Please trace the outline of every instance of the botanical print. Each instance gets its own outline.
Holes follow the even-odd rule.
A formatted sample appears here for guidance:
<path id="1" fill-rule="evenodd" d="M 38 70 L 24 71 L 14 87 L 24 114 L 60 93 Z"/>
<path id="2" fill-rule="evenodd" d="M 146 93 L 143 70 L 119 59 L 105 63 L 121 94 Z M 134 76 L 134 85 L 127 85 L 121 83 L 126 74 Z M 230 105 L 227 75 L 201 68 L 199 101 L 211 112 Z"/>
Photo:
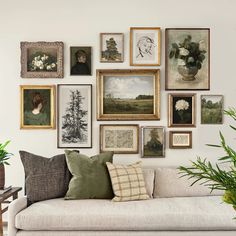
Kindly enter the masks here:
<path id="1" fill-rule="evenodd" d="M 164 157 L 164 128 L 162 127 L 142 127 L 142 132 L 143 136 L 142 139 L 143 143 L 142 148 L 142 157 Z"/>
<path id="2" fill-rule="evenodd" d="M 170 131 L 170 148 L 191 148 L 192 146 L 192 131 Z"/>
<path id="3" fill-rule="evenodd" d="M 70 48 L 71 66 L 71 75 L 91 75 L 91 47 L 72 47 Z"/>
<path id="4" fill-rule="evenodd" d="M 201 123 L 204 124 L 222 124 L 223 122 L 223 96 L 221 95 L 202 95 L 201 98 Z"/>
<path id="5" fill-rule="evenodd" d="M 21 128 L 54 128 L 54 106 L 53 102 L 54 98 L 54 87 L 50 86 L 21 86 L 22 119 L 21 120 Z"/>
<path id="6" fill-rule="evenodd" d="M 166 89 L 178 90 L 195 90 L 205 90 L 209 89 L 209 59 L 209 29 L 166 29 L 166 37 L 167 41 L 166 48 Z"/>
<path id="7" fill-rule="evenodd" d="M 91 147 L 91 85 L 59 85 L 58 89 L 59 109 L 59 115 L 58 113 L 59 119 L 58 124 L 59 128 L 58 143 L 59 147 Z"/>
<path id="8" fill-rule="evenodd" d="M 101 39 L 100 37 L 101 43 L 101 56 L 100 61 L 103 62 L 123 62 L 124 52 L 124 35 L 121 33 L 101 33 Z"/>

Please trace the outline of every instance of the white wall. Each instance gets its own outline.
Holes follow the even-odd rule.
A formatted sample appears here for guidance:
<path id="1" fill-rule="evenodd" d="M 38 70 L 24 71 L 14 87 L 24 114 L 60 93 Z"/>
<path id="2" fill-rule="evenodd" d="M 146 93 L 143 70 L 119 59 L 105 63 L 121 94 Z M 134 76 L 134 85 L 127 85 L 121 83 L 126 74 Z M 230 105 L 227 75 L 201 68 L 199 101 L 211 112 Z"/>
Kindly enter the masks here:
<path id="1" fill-rule="evenodd" d="M 43 0 L 39 1 L 23 0 L 0 0 L 0 138 L 1 142 L 8 139 L 12 140 L 8 150 L 15 154 L 11 161 L 11 165 L 6 170 L 6 183 L 16 186 L 23 186 L 24 180 L 24 174 L 18 153 L 21 149 L 49 157 L 64 151 L 56 148 L 57 130 L 20 130 L 20 100 L 19 85 L 35 84 L 82 83 L 93 83 L 93 148 L 80 150 L 90 156 L 99 152 L 99 124 L 104 122 L 97 122 L 95 116 L 96 112 L 95 105 L 96 95 L 95 86 L 96 80 L 95 73 L 98 68 L 129 68 L 129 26 L 162 27 L 161 84 L 161 121 L 124 121 L 116 123 L 136 123 L 142 125 L 159 125 L 167 127 L 167 93 L 164 89 L 165 66 L 164 59 L 164 29 L 168 27 L 209 27 L 211 31 L 211 91 L 197 91 L 197 127 L 192 129 L 193 133 L 193 150 L 169 150 L 167 141 L 166 157 L 159 159 L 142 159 L 143 163 L 148 166 L 188 164 L 190 159 L 195 159 L 197 155 L 203 156 L 213 160 L 222 153 L 218 150 L 206 147 L 204 143 L 218 143 L 218 129 L 222 129 L 233 145 L 234 133 L 228 127 L 229 119 L 225 118 L 224 125 L 200 125 L 200 94 L 223 94 L 225 98 L 225 107 L 235 106 L 236 84 L 235 80 L 236 30 L 236 18 L 235 14 L 236 0 L 226 0 L 222 1 L 212 0 L 145 0 L 116 0 L 93 0 Z M 65 79 L 20 79 L 20 41 L 63 41 L 65 45 Z M 125 36 L 125 62 L 120 64 L 103 64 L 99 62 L 99 32 L 123 32 Z M 71 77 L 69 71 L 69 46 L 85 45 L 93 47 L 93 75 L 88 77 L 79 76 Z M 115 162 L 128 163 L 138 160 L 141 154 L 135 155 L 115 155 Z"/>

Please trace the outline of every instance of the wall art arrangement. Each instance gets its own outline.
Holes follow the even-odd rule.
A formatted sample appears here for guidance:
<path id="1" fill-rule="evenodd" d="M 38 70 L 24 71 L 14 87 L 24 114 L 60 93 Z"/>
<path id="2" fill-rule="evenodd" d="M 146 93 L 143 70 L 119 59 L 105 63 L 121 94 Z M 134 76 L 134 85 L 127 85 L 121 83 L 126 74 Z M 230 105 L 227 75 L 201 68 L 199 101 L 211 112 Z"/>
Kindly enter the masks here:
<path id="1" fill-rule="evenodd" d="M 98 121 L 107 123 L 100 125 L 99 139 L 101 152 L 110 151 L 121 154 L 141 153 L 141 158 L 153 158 L 165 157 L 166 141 L 165 126 L 142 126 L 139 130 L 139 124 L 119 124 L 120 121 L 133 121 L 154 120 L 159 121 L 161 117 L 160 112 L 161 97 L 160 84 L 160 70 L 156 67 L 161 65 L 161 27 L 131 27 L 129 32 L 130 40 L 130 54 L 129 61 L 131 66 L 152 66 L 152 69 L 96 69 L 96 117 Z M 21 118 L 20 125 L 21 129 L 55 129 L 55 109 L 57 105 L 57 148 L 92 148 L 92 84 L 76 84 L 41 85 L 21 85 Z M 165 90 L 191 91 L 210 90 L 210 28 L 167 28 L 165 32 Z M 21 78 L 64 78 L 64 42 L 21 42 Z M 192 148 L 192 130 L 185 130 L 185 128 L 196 128 L 196 111 L 197 93 L 168 93 L 168 127 L 182 130 L 169 130 L 169 149 L 187 149 Z M 125 33 L 100 33 L 99 37 L 100 41 L 99 58 L 100 63 L 121 63 L 125 61 Z M 92 60 L 93 48 L 89 46 L 70 46 L 70 76 L 91 76 L 93 72 Z M 223 124 L 223 95 L 216 95 L 208 94 L 200 96 L 201 110 L 201 124 Z M 57 89 L 57 102 L 55 106 L 56 87 Z"/>

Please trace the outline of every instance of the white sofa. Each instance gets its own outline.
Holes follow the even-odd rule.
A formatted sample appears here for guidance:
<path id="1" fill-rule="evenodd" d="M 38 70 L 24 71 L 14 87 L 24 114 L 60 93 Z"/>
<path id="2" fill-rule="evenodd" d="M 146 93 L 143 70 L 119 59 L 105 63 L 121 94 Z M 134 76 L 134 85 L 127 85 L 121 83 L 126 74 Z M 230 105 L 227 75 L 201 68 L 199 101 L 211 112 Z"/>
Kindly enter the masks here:
<path id="1" fill-rule="evenodd" d="M 178 172 L 175 168 L 158 168 L 154 170 L 148 169 L 144 170 L 144 174 L 148 193 L 154 197 L 150 200 L 123 202 L 113 202 L 110 200 L 75 200 L 53 199 L 35 203 L 28 207 L 26 197 L 19 198 L 10 204 L 9 209 L 8 236 L 119 236 L 133 235 L 142 236 L 167 236 L 171 235 L 192 236 L 203 236 L 208 235 L 221 236 L 236 235 L 236 220 L 233 220 L 236 214 L 232 207 L 221 202 L 222 191 L 211 194 L 208 188 L 198 185 L 189 188 L 190 182 L 184 178 L 179 179 Z"/>

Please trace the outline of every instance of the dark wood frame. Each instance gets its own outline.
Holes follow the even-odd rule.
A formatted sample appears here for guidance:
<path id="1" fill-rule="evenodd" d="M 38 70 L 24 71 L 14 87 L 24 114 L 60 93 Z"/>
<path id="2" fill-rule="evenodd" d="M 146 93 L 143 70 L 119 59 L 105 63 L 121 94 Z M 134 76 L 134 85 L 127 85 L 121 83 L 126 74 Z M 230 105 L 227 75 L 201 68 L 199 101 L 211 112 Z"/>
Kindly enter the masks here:
<path id="1" fill-rule="evenodd" d="M 92 95 L 92 91 L 93 89 L 92 84 L 58 84 L 57 87 L 57 148 L 75 148 L 73 149 L 80 148 L 92 148 L 92 133 L 93 135 L 92 128 L 92 110 L 93 112 L 92 100 L 93 96 Z M 91 95 L 91 108 L 90 115 L 91 123 L 90 121 L 91 131 L 91 137 L 90 141 L 91 145 L 89 146 L 82 147 L 78 146 L 74 147 L 69 146 L 65 147 L 61 147 L 59 143 L 59 118 L 60 108 L 59 104 L 60 92 L 60 87 L 63 86 L 88 86 L 90 87 Z"/>
<path id="2" fill-rule="evenodd" d="M 166 28 L 165 31 L 165 90 L 176 90 L 174 91 L 181 90 L 186 90 L 184 91 L 193 90 L 210 90 L 210 28 Z M 179 89 L 168 88 L 168 53 L 168 31 L 170 31 L 171 30 L 207 30 L 208 32 L 208 88 L 202 89 L 193 89 L 191 88 L 187 89 L 177 88 Z"/>
<path id="3" fill-rule="evenodd" d="M 169 131 L 169 148 L 172 149 L 187 149 L 192 148 L 192 131 Z M 188 133 L 189 137 L 189 145 L 183 146 L 174 146 L 173 141 L 173 134 L 185 134 L 187 135 Z"/>

